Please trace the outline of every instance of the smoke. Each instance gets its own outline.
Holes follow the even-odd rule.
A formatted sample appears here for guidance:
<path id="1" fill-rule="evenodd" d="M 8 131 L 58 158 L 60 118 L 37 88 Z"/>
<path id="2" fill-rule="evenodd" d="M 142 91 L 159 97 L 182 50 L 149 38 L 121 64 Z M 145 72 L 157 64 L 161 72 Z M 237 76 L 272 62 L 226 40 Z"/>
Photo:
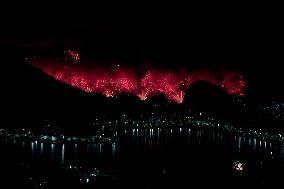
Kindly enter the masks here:
<path id="1" fill-rule="evenodd" d="M 91 61 L 81 62 L 77 59 L 77 54 L 73 62 L 72 57 L 67 60 L 63 60 L 52 58 L 45 58 L 29 59 L 29 63 L 45 72 L 58 80 L 87 92 L 103 94 L 108 97 L 112 97 L 122 94 L 132 94 L 138 96 L 142 101 L 152 96 L 160 94 L 164 94 L 169 101 L 174 101 L 178 103 L 182 103 L 186 89 L 194 82 L 198 80 L 203 80 L 219 86 L 225 90 L 230 94 L 240 95 L 244 95 L 243 91 L 245 86 L 245 82 L 243 76 L 238 71 L 212 71 L 204 69 L 201 69 L 189 72 L 183 68 L 174 71 L 151 67 L 149 65 L 138 68 L 137 67 L 121 65 L 115 62 L 113 64 L 106 66 L 101 65 Z"/>

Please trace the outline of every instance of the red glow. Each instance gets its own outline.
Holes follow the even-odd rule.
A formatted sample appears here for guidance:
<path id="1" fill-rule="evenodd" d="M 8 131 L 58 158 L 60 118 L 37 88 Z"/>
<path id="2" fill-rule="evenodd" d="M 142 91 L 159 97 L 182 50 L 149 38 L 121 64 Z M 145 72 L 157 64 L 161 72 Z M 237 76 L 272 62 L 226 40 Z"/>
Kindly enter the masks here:
<path id="1" fill-rule="evenodd" d="M 220 82 L 220 86 L 226 90 L 229 94 L 237 94 L 241 96 L 244 96 L 243 89 L 245 86 L 245 82 L 242 75 L 239 74 L 234 72 L 226 72 L 224 75 L 224 79 Z"/>
<path id="2" fill-rule="evenodd" d="M 141 100 L 145 100 L 153 95 L 164 94 L 168 100 L 177 102 L 178 103 L 182 103 L 186 89 L 194 82 L 198 80 L 203 80 L 220 86 L 230 94 L 244 95 L 243 91 L 245 84 L 243 77 L 239 72 L 224 72 L 217 77 L 215 73 L 203 70 L 199 70 L 191 73 L 183 73 L 167 71 L 163 71 L 149 68 L 145 73 L 138 75 L 134 69 L 126 68 L 117 65 L 112 67 L 111 69 L 103 69 L 93 64 L 89 67 L 78 64 L 64 64 L 64 62 L 59 60 L 50 60 L 46 59 L 42 60 L 38 59 L 32 59 L 31 64 L 41 69 L 53 77 L 65 83 L 88 92 L 95 92 L 100 93 L 108 97 L 112 97 L 124 93 L 132 94 L 138 96 Z M 67 55 L 71 56 L 75 60 L 79 60 L 80 57 L 78 53 L 71 51 L 67 51 Z"/>
<path id="3" fill-rule="evenodd" d="M 174 73 L 164 73 L 150 70 L 142 78 L 140 83 L 141 89 L 141 93 L 137 95 L 142 99 L 142 100 L 147 99 L 148 96 L 152 96 L 156 94 L 165 94 L 165 95 L 169 100 L 174 101 L 181 103 L 183 98 L 183 92 L 180 88 L 179 85 L 181 81 L 177 77 Z"/>
<path id="4" fill-rule="evenodd" d="M 70 50 L 65 51 L 66 56 L 66 60 L 72 60 L 76 61 L 80 60 L 80 54 L 77 52 L 73 50 L 69 49 Z"/>

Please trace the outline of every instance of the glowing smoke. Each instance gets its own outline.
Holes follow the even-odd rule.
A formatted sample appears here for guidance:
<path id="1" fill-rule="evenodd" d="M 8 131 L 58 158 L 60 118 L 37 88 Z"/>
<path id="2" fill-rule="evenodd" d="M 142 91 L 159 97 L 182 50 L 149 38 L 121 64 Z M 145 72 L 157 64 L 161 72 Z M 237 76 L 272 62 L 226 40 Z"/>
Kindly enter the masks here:
<path id="1" fill-rule="evenodd" d="M 224 71 L 218 74 L 204 70 L 200 70 L 189 73 L 167 71 L 163 71 L 151 68 L 148 68 L 142 72 L 142 70 L 137 71 L 133 68 L 128 67 L 126 68 L 117 64 L 108 69 L 97 66 L 94 64 L 80 64 L 80 54 L 74 51 L 69 50 L 65 51 L 67 56 L 64 61 L 56 59 L 35 59 L 29 60 L 29 63 L 42 70 L 58 80 L 87 92 L 93 92 L 100 93 L 108 97 L 126 93 L 136 95 L 142 100 L 157 94 L 164 94 L 168 100 L 182 103 L 186 89 L 194 82 L 198 80 L 203 80 L 219 86 L 226 90 L 229 94 L 244 95 L 243 90 L 245 86 L 245 82 L 242 75 L 237 72 L 228 72 Z"/>

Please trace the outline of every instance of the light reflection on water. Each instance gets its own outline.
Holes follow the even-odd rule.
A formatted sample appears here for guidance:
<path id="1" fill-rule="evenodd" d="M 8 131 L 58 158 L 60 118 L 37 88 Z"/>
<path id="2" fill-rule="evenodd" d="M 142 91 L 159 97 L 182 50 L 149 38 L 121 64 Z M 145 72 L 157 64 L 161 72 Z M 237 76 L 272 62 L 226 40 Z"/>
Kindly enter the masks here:
<path id="1" fill-rule="evenodd" d="M 55 144 L 53 142 L 51 145 L 51 159 L 54 160 L 55 156 Z"/>
<path id="2" fill-rule="evenodd" d="M 44 144 L 42 143 L 40 143 L 40 154 L 42 157 L 44 149 Z"/>
<path id="3" fill-rule="evenodd" d="M 281 158 L 284 162 L 284 144 L 280 145 L 271 141 L 266 141 L 246 136 L 209 129 L 183 128 L 170 129 L 152 128 L 141 128 L 139 129 L 121 129 L 114 131 L 119 141 L 104 143 L 46 143 L 35 141 L 10 142 L 21 150 L 22 154 L 22 158 L 30 160 L 34 159 L 55 162 L 63 166 L 73 167 L 77 164 L 82 164 L 90 168 L 95 168 L 99 166 L 112 166 L 120 170 L 124 168 L 124 165 L 116 165 L 122 162 L 134 165 L 127 169 L 129 172 L 144 169 L 148 171 L 152 171 L 149 167 L 153 165 L 153 172 L 160 173 L 167 173 L 167 175 L 176 174 L 177 168 L 172 168 L 180 166 L 181 171 L 189 167 L 193 171 L 199 171 L 199 167 L 195 168 L 201 162 L 209 165 L 211 169 L 216 162 L 218 169 L 222 170 L 222 166 L 226 166 L 237 174 L 249 174 L 251 168 L 256 166 L 248 166 L 248 162 L 254 163 L 269 158 Z M 226 158 L 230 159 L 230 164 L 217 165 Z M 140 162 L 150 164 L 144 168 Z M 204 165 L 200 164 L 202 170 L 208 170 Z M 224 159 L 217 160 L 221 157 Z"/>
<path id="4" fill-rule="evenodd" d="M 62 144 L 61 153 L 61 163 L 64 164 L 65 148 L 65 144 Z"/>
<path id="5" fill-rule="evenodd" d="M 21 142 L 23 151 L 30 151 L 32 157 L 39 153 L 39 158 L 49 159 L 46 157 L 49 153 L 50 160 L 60 160 L 63 164 L 66 159 L 73 159 L 76 155 L 80 159 L 84 150 L 86 156 L 95 157 L 95 159 L 102 159 L 110 157 L 115 158 L 119 151 L 116 149 L 125 147 L 130 150 L 141 147 L 141 145 L 146 145 L 144 148 L 151 150 L 155 149 L 160 151 L 166 145 L 182 145 L 187 144 L 189 148 L 183 149 L 186 151 L 192 147 L 204 146 L 208 146 L 216 144 L 223 145 L 232 146 L 231 151 L 235 154 L 241 155 L 243 151 L 247 151 L 251 153 L 257 152 L 264 155 L 269 154 L 272 152 L 275 154 L 277 149 L 277 145 L 270 141 L 264 141 L 259 139 L 237 135 L 232 135 L 214 130 L 198 130 L 190 128 L 186 129 L 179 128 L 177 129 L 170 129 L 151 128 L 147 129 L 140 129 L 120 130 L 116 131 L 118 138 L 118 142 L 108 143 L 68 143 L 64 144 L 56 143 L 46 143 L 35 141 L 26 142 L 26 141 Z M 14 145 L 19 145 L 17 141 Z M 229 139 L 233 137 L 233 140 Z M 132 144 L 136 144 L 133 147 Z"/>

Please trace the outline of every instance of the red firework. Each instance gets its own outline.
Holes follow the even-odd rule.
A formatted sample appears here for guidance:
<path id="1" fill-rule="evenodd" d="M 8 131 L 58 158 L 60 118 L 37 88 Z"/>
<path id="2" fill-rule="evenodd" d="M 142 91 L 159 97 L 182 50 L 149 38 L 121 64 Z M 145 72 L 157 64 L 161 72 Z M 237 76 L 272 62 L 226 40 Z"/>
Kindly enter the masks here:
<path id="1" fill-rule="evenodd" d="M 176 72 L 165 72 L 149 68 L 142 76 L 138 77 L 135 71 L 117 65 L 113 68 L 106 70 L 96 67 L 88 68 L 81 64 L 74 65 L 65 63 L 57 60 L 48 60 L 32 59 L 31 64 L 41 69 L 53 77 L 65 83 L 85 91 L 88 92 L 93 92 L 100 93 L 108 97 L 111 97 L 125 93 L 136 95 L 142 100 L 144 100 L 154 95 L 160 94 L 164 94 L 168 100 L 177 102 L 178 103 L 182 103 L 187 88 L 194 82 L 198 80 L 204 80 L 220 86 L 230 94 L 240 95 L 244 95 L 243 90 L 245 86 L 245 82 L 242 75 L 237 72 L 224 72 L 219 80 L 217 78 L 214 73 L 203 70 L 196 71 L 189 74 L 183 74 Z M 80 58 L 79 53 L 70 50 L 66 53 L 77 61 Z"/>

